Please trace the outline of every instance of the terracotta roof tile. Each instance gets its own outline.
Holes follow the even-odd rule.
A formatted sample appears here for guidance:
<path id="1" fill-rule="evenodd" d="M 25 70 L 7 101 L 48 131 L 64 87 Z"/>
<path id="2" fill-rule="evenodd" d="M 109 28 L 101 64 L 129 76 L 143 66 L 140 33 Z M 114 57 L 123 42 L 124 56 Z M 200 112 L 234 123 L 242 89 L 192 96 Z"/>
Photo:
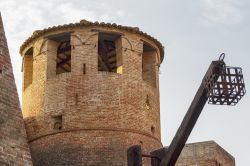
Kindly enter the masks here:
<path id="1" fill-rule="evenodd" d="M 161 56 L 161 61 L 163 60 L 164 54 L 164 48 L 163 46 L 158 40 L 151 36 L 146 33 L 142 32 L 138 27 L 133 27 L 118 25 L 114 23 L 112 23 L 114 24 L 101 22 L 102 23 L 96 22 L 91 22 L 84 19 L 77 23 L 73 23 L 61 25 L 49 27 L 42 30 L 37 30 L 33 32 L 32 36 L 27 39 L 21 46 L 20 49 L 20 54 L 26 46 L 31 42 L 37 38 L 49 32 L 53 32 L 54 31 L 63 29 L 67 28 L 71 28 L 85 26 L 95 26 L 108 27 L 120 29 L 139 34 L 153 41 L 159 47 Z"/>

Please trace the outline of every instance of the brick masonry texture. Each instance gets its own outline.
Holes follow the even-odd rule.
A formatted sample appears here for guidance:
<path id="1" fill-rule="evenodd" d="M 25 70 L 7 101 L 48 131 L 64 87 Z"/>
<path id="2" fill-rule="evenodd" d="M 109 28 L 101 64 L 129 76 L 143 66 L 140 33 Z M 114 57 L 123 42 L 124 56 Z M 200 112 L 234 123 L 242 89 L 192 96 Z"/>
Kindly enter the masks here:
<path id="1" fill-rule="evenodd" d="M 15 82 L 12 69 L 8 48 L 1 16 L 0 14 L 0 166 L 7 166 L 11 165 L 18 166 L 27 166 L 32 165 L 30 153 L 27 140 L 21 111 L 17 93 Z"/>
<path id="2" fill-rule="evenodd" d="M 202 142 L 187 144 L 183 150 L 177 162 L 176 166 L 189 166 L 193 165 L 202 166 L 235 166 L 235 160 L 233 156 L 232 156 L 222 148 L 216 143 L 213 141 L 205 141 L 207 142 Z"/>
<path id="3" fill-rule="evenodd" d="M 70 165 L 127 165 L 126 150 L 131 146 L 137 144 L 141 144 L 145 153 L 155 150 L 162 147 L 160 139 L 160 126 L 159 79 L 158 74 L 160 61 L 159 54 L 159 50 L 155 43 L 137 34 L 113 28 L 95 27 L 89 27 L 85 28 L 74 28 L 52 32 L 40 37 L 26 47 L 23 52 L 24 62 L 26 58 L 25 52 L 33 46 L 33 74 L 32 83 L 27 86 L 24 83 L 23 94 L 23 113 L 29 142 L 34 165 Z M 121 38 L 120 46 L 122 57 L 123 74 L 110 72 L 98 71 L 98 32 L 91 29 L 98 29 L 99 31 L 123 34 Z M 58 44 L 54 41 L 48 39 L 47 36 L 63 33 L 71 32 L 70 38 L 72 47 L 71 54 L 71 72 L 56 74 L 56 53 Z M 150 82 L 154 81 L 154 86 L 142 79 L 142 71 L 143 41 L 147 42 L 155 48 L 156 52 L 152 61 L 146 63 L 151 63 L 150 68 L 155 74 Z M 59 116 L 62 120 L 62 129 L 58 130 L 54 130 L 54 125 Z M 83 63 L 86 67 L 85 75 L 83 74 Z M 26 78 L 29 73 L 24 73 L 24 79 L 28 79 Z M 149 161 L 145 160 L 144 164 L 149 165 Z M 31 69 L 24 69 L 24 72 Z"/>

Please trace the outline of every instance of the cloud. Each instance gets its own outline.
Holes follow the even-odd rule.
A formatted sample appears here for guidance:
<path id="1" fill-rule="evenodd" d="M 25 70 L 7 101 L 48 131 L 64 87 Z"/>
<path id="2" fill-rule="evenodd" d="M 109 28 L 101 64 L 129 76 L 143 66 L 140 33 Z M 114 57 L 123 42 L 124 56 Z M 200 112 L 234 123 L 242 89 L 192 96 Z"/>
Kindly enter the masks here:
<path id="1" fill-rule="evenodd" d="M 36 30 L 43 29 L 50 26 L 65 24 L 69 23 L 78 22 L 82 19 L 93 21 L 108 22 L 114 22 L 120 18 L 125 17 L 126 13 L 122 10 L 118 8 L 114 8 L 107 3 L 98 0 L 94 1 L 74 0 L 68 1 L 64 0 L 42 1 L 26 0 L 25 2 L 22 0 L 10 0 L 6 1 L 0 1 L 0 10 L 2 14 L 3 21 L 11 57 L 12 61 L 13 69 L 18 89 L 19 95 L 21 94 L 21 89 L 22 75 L 20 71 L 21 69 L 21 58 L 19 54 L 19 48 L 22 43 Z"/>
<path id="2" fill-rule="evenodd" d="M 201 6 L 202 14 L 202 19 L 204 23 L 212 25 L 218 25 L 227 24 L 227 25 L 240 23 L 241 22 L 245 19 L 245 13 L 249 4 L 245 1 L 231 0 L 202 0 Z"/>
<path id="3" fill-rule="evenodd" d="M 115 9 L 104 3 L 98 2 L 80 3 L 76 3 L 73 1 L 62 1 L 56 0 L 48 2 L 46 1 L 40 1 L 26 0 L 24 4 L 22 1 L 16 0 L 8 0 L 0 3 L 0 8 L 4 16 L 8 16 L 4 19 L 9 21 L 8 22 L 6 29 L 11 32 L 11 35 L 15 35 L 15 38 L 21 38 L 26 37 L 30 35 L 30 29 L 34 30 L 38 29 L 42 29 L 46 27 L 51 26 L 73 22 L 77 22 L 82 19 L 86 19 L 92 21 L 102 21 L 106 22 L 115 20 L 115 19 L 125 15 L 123 10 Z M 18 27 L 18 33 L 16 33 L 16 28 Z"/>

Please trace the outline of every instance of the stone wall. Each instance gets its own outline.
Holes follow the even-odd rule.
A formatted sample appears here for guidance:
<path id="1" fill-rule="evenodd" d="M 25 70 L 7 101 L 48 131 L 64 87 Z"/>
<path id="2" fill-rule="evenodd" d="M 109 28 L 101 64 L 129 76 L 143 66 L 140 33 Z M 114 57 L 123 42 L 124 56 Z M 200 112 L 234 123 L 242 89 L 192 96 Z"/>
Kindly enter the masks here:
<path id="1" fill-rule="evenodd" d="M 20 106 L 16 88 L 15 81 L 13 74 L 11 62 L 5 35 L 2 20 L 0 14 L 0 165 L 3 166 L 15 165 L 16 166 L 27 166 L 32 165 L 30 153 L 28 145 Z"/>

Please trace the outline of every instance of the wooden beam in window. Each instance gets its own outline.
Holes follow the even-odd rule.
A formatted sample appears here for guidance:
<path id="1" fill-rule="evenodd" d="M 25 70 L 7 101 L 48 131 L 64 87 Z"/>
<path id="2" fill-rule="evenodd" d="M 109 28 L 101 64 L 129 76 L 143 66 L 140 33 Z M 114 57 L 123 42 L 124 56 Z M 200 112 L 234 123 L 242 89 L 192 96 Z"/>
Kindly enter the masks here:
<path id="1" fill-rule="evenodd" d="M 66 52 L 71 51 L 71 46 L 69 46 L 62 48 L 58 48 L 57 54 L 65 53 Z"/>
<path id="2" fill-rule="evenodd" d="M 105 64 L 100 56 L 99 54 L 98 57 L 98 61 L 101 66 L 102 69 L 106 71 L 109 71 L 109 69 L 106 65 L 106 62 Z"/>
<path id="3" fill-rule="evenodd" d="M 61 62 L 57 63 L 57 68 L 62 66 L 67 63 L 67 62 L 71 60 L 71 57 L 69 56 L 68 55 L 66 59 L 61 59 Z"/>
<path id="4" fill-rule="evenodd" d="M 100 46 L 100 56 L 103 56 L 101 58 L 107 69 L 107 71 L 111 71 L 111 70 L 108 58 L 108 52 L 109 52 L 103 40 L 100 40 L 100 44 L 99 42 Z"/>

